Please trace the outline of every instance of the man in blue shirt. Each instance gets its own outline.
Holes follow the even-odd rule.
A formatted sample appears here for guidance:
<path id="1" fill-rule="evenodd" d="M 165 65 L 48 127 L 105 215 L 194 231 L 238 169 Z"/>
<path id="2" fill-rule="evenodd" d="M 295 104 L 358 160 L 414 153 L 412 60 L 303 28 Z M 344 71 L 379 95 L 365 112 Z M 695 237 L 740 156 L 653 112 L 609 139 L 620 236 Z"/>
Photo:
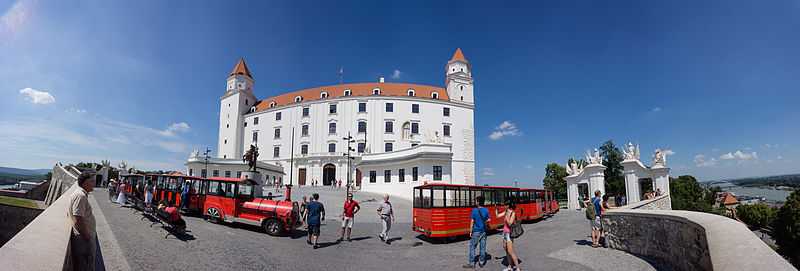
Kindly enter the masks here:
<path id="1" fill-rule="evenodd" d="M 595 217 L 592 223 L 592 247 L 596 248 L 599 247 L 599 240 L 601 236 L 602 229 L 601 218 L 604 210 L 602 204 L 601 192 L 598 190 L 594 192 L 595 196 L 591 201 L 594 209 Z"/>
<path id="2" fill-rule="evenodd" d="M 313 248 L 316 249 L 319 247 L 317 243 L 318 238 L 320 233 L 320 229 L 321 221 L 325 219 L 325 213 L 324 206 L 319 201 L 319 194 L 315 193 L 312 196 L 311 202 L 307 204 L 306 211 L 306 219 L 308 226 L 308 233 L 309 238 L 307 242 L 309 244 L 313 244 Z"/>
<path id="3" fill-rule="evenodd" d="M 489 217 L 488 209 L 484 208 L 484 197 L 479 195 L 476 199 L 476 207 L 471 210 L 470 231 L 471 240 L 469 244 L 468 263 L 462 267 L 467 268 L 474 268 L 477 262 L 482 267 L 486 262 L 486 238 L 487 224 Z M 477 244 L 480 248 L 479 253 L 480 255 L 478 260 L 476 261 L 474 251 Z"/>

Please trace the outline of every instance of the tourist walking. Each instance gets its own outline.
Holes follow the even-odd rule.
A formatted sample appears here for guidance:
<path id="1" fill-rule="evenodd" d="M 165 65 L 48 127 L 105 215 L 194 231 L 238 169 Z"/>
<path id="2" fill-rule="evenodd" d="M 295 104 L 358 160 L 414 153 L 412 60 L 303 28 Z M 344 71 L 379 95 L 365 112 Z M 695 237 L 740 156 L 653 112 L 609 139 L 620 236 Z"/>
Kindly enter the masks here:
<path id="1" fill-rule="evenodd" d="M 338 240 L 340 243 L 345 238 L 346 233 L 346 239 L 349 243 L 351 240 L 351 233 L 354 221 L 354 215 L 361 209 L 357 201 L 353 200 L 353 195 L 348 192 L 347 198 L 344 203 L 343 211 L 342 216 L 342 225 L 340 238 Z"/>
<path id="2" fill-rule="evenodd" d="M 513 247 L 513 239 L 511 236 L 511 228 L 516 222 L 516 205 L 512 200 L 508 200 L 506 204 L 507 208 L 502 213 L 498 213 L 498 209 L 495 209 L 495 213 L 497 218 L 503 218 L 503 227 L 502 232 L 503 246 L 506 253 L 506 260 L 509 266 L 503 270 L 506 271 L 511 271 L 509 270 L 519 271 L 520 270 L 518 258 L 516 253 Z"/>
<path id="3" fill-rule="evenodd" d="M 145 186 L 145 207 L 150 208 L 152 204 L 153 196 L 153 186 L 151 182 L 149 180 Z"/>
<path id="4" fill-rule="evenodd" d="M 601 218 L 603 211 L 601 192 L 598 190 L 594 192 L 595 197 L 591 198 L 591 206 L 587 206 L 587 208 L 593 208 L 594 214 L 594 218 L 592 222 L 592 247 L 596 248 L 599 247 L 599 241 L 602 229 Z"/>
<path id="5" fill-rule="evenodd" d="M 482 268 L 486 262 L 486 227 L 489 217 L 489 211 L 484 206 L 484 196 L 479 196 L 474 200 L 477 206 L 471 210 L 470 219 L 470 229 L 469 236 L 471 237 L 468 250 L 468 263 L 462 267 L 466 268 L 474 268 L 476 263 Z M 479 257 L 477 261 L 475 258 L 475 249 L 476 245 L 479 246 Z"/>
<path id="6" fill-rule="evenodd" d="M 321 220 L 325 220 L 325 212 L 323 204 L 319 202 L 319 194 L 315 193 L 312 196 L 311 202 L 309 202 L 306 208 L 306 219 L 308 226 L 308 230 L 309 238 L 307 242 L 309 244 L 313 244 L 313 248 L 315 249 L 319 248 L 318 244 L 318 240 L 320 233 Z"/>
<path id="7" fill-rule="evenodd" d="M 300 216 L 303 220 L 303 223 L 306 223 L 305 218 L 307 210 L 308 199 L 306 195 L 302 196 L 302 201 L 300 204 Z"/>
<path id="8" fill-rule="evenodd" d="M 191 186 L 189 181 L 187 181 L 183 183 L 180 199 L 181 200 L 179 208 L 181 209 L 185 209 L 188 205 Z"/>
<path id="9" fill-rule="evenodd" d="M 394 215 L 392 206 L 389 200 L 389 195 L 384 193 L 384 202 L 380 204 L 379 208 L 377 210 L 381 220 L 382 226 L 382 230 L 378 237 L 387 244 L 391 244 L 390 243 L 388 235 L 390 228 L 391 230 L 391 225 L 394 219 Z"/>
<path id="10" fill-rule="evenodd" d="M 88 194 L 93 191 L 94 182 L 93 182 L 95 174 L 89 171 L 81 173 L 78 177 L 78 183 L 79 185 L 70 197 L 70 203 L 67 212 L 72 224 L 70 248 L 70 253 L 72 256 L 72 270 L 95 270 L 96 234 L 96 225 L 91 206 L 88 201 Z"/>
<path id="11" fill-rule="evenodd" d="M 128 185 L 123 181 L 124 182 L 121 182 L 119 186 L 118 193 L 117 203 L 123 206 L 126 205 L 127 200 L 127 196 L 125 192 L 125 190 Z"/>

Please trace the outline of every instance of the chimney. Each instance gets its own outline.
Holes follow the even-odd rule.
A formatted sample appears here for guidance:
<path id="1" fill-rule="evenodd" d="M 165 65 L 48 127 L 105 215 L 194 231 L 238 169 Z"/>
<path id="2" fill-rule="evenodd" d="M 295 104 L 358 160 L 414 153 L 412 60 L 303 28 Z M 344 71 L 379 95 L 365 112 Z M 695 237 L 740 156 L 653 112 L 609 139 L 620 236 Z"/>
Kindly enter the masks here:
<path id="1" fill-rule="evenodd" d="M 384 83 L 385 81 L 384 77 L 379 77 L 379 83 Z"/>

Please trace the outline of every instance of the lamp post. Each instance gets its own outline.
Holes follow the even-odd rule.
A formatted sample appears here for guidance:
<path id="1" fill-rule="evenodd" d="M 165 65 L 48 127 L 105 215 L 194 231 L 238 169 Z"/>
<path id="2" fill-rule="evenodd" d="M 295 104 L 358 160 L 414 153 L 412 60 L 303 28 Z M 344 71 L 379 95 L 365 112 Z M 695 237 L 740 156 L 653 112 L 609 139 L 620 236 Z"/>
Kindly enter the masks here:
<path id="1" fill-rule="evenodd" d="M 205 173 L 203 177 L 202 175 L 202 178 L 206 178 L 208 173 L 207 169 L 208 167 L 208 163 L 210 150 L 207 146 L 207 148 L 204 153 L 204 163 L 205 167 L 204 171 Z"/>
<path id="2" fill-rule="evenodd" d="M 347 165 L 348 169 L 347 173 L 346 190 L 346 195 L 350 193 L 351 179 L 352 168 L 351 164 L 351 160 L 354 159 L 351 155 L 350 152 L 355 150 L 351 147 L 351 144 L 355 142 L 349 132 L 348 133 L 347 137 L 342 138 L 347 142 L 347 151 L 345 155 L 347 159 Z"/>

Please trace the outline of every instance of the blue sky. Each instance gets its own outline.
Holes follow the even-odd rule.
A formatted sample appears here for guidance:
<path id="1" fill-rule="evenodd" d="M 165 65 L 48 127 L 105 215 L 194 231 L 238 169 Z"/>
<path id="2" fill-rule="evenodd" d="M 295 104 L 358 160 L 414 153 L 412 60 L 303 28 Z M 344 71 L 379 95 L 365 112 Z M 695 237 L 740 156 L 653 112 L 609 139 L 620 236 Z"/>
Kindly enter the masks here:
<path id="1" fill-rule="evenodd" d="M 656 147 L 672 150 L 667 162 L 674 175 L 691 174 L 703 180 L 800 172 L 800 1 L 597 1 L 506 2 L 503 6 L 485 6 L 489 1 L 347 3 L 340 1 L 289 3 L 223 2 L 194 5 L 195 1 L 0 1 L 0 111 L 0 165 L 28 168 L 50 168 L 54 162 L 111 159 L 115 164 L 122 160 L 145 169 L 180 169 L 191 149 L 217 146 L 218 99 L 224 91 L 226 76 L 239 57 L 245 57 L 256 79 L 256 95 L 261 98 L 297 89 L 336 83 L 338 67 L 344 67 L 346 82 L 374 81 L 382 75 L 389 81 L 443 85 L 443 66 L 458 46 L 473 65 L 476 88 L 477 177 L 481 183 L 508 184 L 516 180 L 526 186 L 540 186 L 546 162 L 563 162 L 611 139 L 620 144 L 631 141 L 641 144 L 643 155 L 649 157 Z"/>

